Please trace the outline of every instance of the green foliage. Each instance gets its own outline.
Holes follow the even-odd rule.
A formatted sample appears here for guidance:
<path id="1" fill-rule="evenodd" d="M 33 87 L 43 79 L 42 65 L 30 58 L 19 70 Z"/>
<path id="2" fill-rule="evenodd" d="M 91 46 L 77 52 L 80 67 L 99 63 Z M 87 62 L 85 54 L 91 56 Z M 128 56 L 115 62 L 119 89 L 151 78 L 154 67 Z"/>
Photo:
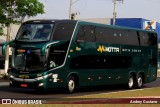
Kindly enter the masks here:
<path id="1" fill-rule="evenodd" d="M 44 5 L 36 0 L 23 0 L 23 3 L 22 0 L 17 0 L 16 5 L 17 3 L 17 8 L 15 9 L 16 13 L 16 15 L 22 18 L 24 18 L 26 16 L 30 17 L 38 15 L 36 14 L 39 13 L 43 14 L 44 12 L 43 7 L 44 9 Z"/>
<path id="2" fill-rule="evenodd" d="M 37 15 L 38 14 L 43 14 L 44 12 L 44 5 L 37 0 L 0 0 L 0 36 L 3 32 L 2 28 L 3 28 L 10 25 L 12 23 L 21 23 L 24 19 L 26 17 L 33 17 Z"/>
<path id="3" fill-rule="evenodd" d="M 0 26 L 0 36 L 3 35 L 3 27 Z"/>

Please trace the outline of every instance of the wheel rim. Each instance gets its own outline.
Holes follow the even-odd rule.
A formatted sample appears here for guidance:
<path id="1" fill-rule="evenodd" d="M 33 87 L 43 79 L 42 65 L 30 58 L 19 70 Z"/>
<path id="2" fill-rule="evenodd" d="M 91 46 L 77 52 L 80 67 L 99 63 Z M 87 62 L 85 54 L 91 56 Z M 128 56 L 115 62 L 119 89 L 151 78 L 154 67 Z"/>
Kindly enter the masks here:
<path id="1" fill-rule="evenodd" d="M 69 80 L 68 84 L 68 88 L 70 92 L 73 92 L 75 87 L 75 83 L 74 80 L 70 79 L 72 80 Z"/>
<path id="2" fill-rule="evenodd" d="M 138 83 L 138 87 L 141 87 L 143 83 L 143 81 L 141 77 L 138 77 L 137 81 Z"/>
<path id="3" fill-rule="evenodd" d="M 134 83 L 134 81 L 132 77 L 130 77 L 128 83 L 129 88 L 132 88 Z"/>

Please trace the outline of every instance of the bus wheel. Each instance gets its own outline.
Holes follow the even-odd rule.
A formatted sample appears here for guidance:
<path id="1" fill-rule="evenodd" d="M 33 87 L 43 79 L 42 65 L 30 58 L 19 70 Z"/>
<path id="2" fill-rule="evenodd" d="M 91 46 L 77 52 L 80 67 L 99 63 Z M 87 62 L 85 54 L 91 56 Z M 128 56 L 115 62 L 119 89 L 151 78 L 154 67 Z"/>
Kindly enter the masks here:
<path id="1" fill-rule="evenodd" d="M 136 79 L 136 88 L 141 88 L 143 85 L 143 78 L 141 74 L 139 74 Z"/>
<path id="2" fill-rule="evenodd" d="M 129 89 L 132 89 L 134 85 L 134 78 L 131 74 L 128 79 L 128 85 L 127 85 Z"/>
<path id="3" fill-rule="evenodd" d="M 70 76 L 67 83 L 67 92 L 69 93 L 73 93 L 76 87 L 75 81 L 74 77 Z"/>

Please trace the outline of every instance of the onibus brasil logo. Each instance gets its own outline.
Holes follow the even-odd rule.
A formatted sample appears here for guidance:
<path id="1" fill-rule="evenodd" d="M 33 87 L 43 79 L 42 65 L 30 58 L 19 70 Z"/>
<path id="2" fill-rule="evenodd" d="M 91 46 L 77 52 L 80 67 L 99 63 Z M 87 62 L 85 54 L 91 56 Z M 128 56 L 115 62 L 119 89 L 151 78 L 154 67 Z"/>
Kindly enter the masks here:
<path id="1" fill-rule="evenodd" d="M 120 52 L 120 49 L 117 47 L 106 47 L 102 45 L 100 45 L 97 50 L 98 51 L 101 53 L 104 52 Z"/>

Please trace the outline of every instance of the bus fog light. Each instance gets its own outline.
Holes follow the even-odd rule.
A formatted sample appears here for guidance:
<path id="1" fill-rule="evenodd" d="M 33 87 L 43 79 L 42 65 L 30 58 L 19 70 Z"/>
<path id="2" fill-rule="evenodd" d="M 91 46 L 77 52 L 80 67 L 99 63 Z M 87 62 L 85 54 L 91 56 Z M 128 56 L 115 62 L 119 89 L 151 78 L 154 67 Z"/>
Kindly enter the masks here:
<path id="1" fill-rule="evenodd" d="M 45 84 L 43 83 L 39 83 L 38 87 L 43 86 Z"/>

